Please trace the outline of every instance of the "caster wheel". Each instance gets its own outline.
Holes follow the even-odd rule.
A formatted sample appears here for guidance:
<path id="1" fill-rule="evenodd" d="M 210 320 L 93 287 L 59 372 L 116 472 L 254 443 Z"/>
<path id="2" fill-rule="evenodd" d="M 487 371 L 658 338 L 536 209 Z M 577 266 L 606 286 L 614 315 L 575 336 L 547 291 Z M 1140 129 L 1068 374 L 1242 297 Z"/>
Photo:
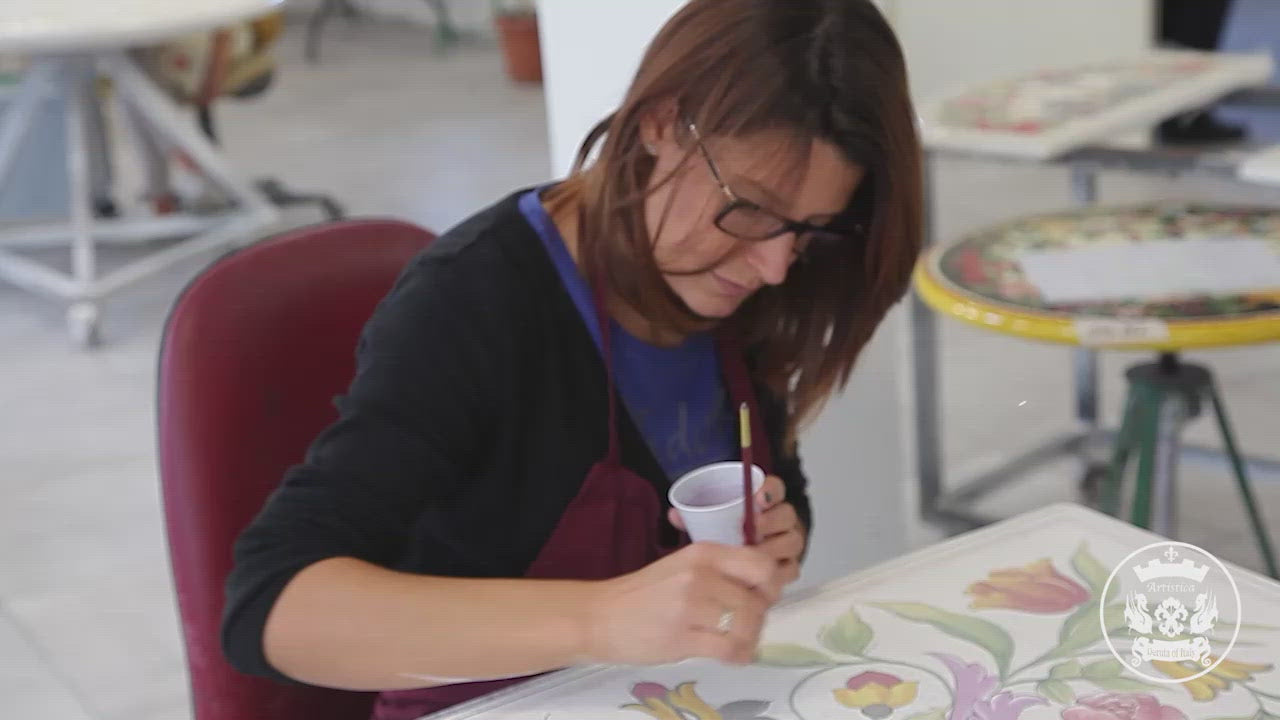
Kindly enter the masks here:
<path id="1" fill-rule="evenodd" d="M 115 218 L 119 217 L 119 209 L 113 200 L 108 197 L 94 198 L 93 205 L 94 216 L 98 218 Z"/>
<path id="2" fill-rule="evenodd" d="M 76 303 L 68 309 L 66 318 L 70 339 L 78 347 L 82 349 L 90 349 L 98 346 L 101 342 L 100 325 L 100 311 L 97 305 L 90 303 Z"/>

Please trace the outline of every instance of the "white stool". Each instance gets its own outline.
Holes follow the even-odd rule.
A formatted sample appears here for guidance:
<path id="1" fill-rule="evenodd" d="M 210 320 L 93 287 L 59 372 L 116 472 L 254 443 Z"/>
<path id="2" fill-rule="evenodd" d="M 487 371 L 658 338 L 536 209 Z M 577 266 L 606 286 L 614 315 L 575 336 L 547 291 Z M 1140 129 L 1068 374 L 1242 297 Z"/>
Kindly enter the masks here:
<path id="1" fill-rule="evenodd" d="M 194 255 L 253 239 L 253 232 L 275 221 L 277 211 L 254 187 L 237 176 L 215 148 L 127 56 L 125 50 L 192 32 L 209 30 L 272 11 L 283 0 L 118 0 L 108 3 L 91 0 L 10 0 L 0 3 L 0 53 L 25 55 L 31 62 L 0 122 L 0 186 L 21 180 L 9 176 L 15 157 L 43 102 L 57 97 L 65 103 L 70 212 L 67 221 L 0 230 L 0 277 L 26 289 L 69 301 L 67 320 L 72 339 L 83 348 L 99 342 L 100 301 L 108 295 Z M 189 158 L 193 170 L 228 198 L 232 209 L 220 213 L 108 218 L 94 217 L 95 172 L 91 166 L 103 151 L 100 133 L 95 132 L 95 110 L 86 90 L 99 77 L 108 78 L 122 111 L 137 127 L 142 142 L 159 142 L 166 155 L 177 153 Z M 95 249 L 102 242 L 139 243 L 164 238 L 187 238 L 102 275 L 98 270 Z M 71 273 L 61 272 L 10 250 L 15 247 L 52 243 L 70 245 Z"/>

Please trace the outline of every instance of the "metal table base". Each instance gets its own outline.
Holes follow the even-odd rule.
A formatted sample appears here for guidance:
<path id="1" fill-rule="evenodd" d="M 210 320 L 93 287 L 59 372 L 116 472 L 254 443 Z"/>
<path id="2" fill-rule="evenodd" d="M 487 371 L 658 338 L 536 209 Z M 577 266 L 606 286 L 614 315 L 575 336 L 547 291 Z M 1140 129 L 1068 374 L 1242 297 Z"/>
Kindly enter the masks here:
<path id="1" fill-rule="evenodd" d="M 1098 451 L 1113 444 L 1118 430 L 1102 427 L 1099 420 L 1098 352 L 1088 348 L 1074 348 L 1074 373 L 1075 415 L 1081 430 L 1050 439 L 977 476 L 954 483 L 944 483 L 939 396 L 942 390 L 939 369 L 938 316 L 913 292 L 910 301 L 910 317 L 916 465 L 921 519 L 949 533 L 966 531 L 1003 519 L 976 512 L 972 506 L 992 493 L 1026 476 L 1028 472 L 1060 459 L 1074 457 L 1082 462 L 1080 482 L 1082 501 L 1095 505 L 1094 490 L 1107 471 L 1106 453 Z M 1235 180 L 1235 169 L 1252 146 L 1239 144 L 1228 147 L 1207 149 L 1154 147 L 1150 149 L 1098 147 L 1084 149 L 1063 157 L 1055 163 L 1071 168 L 1073 200 L 1082 208 L 1094 205 L 1097 198 L 1097 174 L 1105 169 L 1179 176 L 1193 174 Z M 934 156 L 934 151 L 925 155 L 925 238 L 928 245 L 936 243 Z M 1230 460 L 1222 450 L 1183 443 L 1178 451 L 1182 460 L 1217 462 L 1226 467 Z M 1251 458 L 1245 458 L 1251 474 L 1260 479 L 1280 479 L 1280 460 Z M 965 155 L 948 151 L 948 155 Z"/>

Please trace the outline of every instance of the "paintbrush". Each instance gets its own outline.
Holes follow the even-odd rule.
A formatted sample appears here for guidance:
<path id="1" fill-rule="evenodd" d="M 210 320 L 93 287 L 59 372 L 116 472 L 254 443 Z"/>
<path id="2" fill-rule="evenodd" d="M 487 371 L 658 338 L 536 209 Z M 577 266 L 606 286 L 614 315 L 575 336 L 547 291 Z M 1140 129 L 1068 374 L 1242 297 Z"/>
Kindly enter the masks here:
<path id="1" fill-rule="evenodd" d="M 749 546 L 755 544 L 755 516 L 752 482 L 752 472 L 753 466 L 750 421 L 748 407 L 745 402 L 740 405 L 739 419 L 740 423 L 741 461 L 743 472 L 744 511 L 743 528 L 744 544 Z"/>

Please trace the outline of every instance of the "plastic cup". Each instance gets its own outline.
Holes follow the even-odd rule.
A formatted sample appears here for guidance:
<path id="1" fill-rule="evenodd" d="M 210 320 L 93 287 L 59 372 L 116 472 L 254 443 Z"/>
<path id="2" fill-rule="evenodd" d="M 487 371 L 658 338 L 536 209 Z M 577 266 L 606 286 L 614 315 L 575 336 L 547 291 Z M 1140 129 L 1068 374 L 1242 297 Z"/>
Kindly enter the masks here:
<path id="1" fill-rule="evenodd" d="M 668 496 L 672 506 L 676 508 L 692 542 L 710 542 L 740 546 L 744 544 L 743 528 L 744 514 L 742 463 L 737 461 L 710 464 L 693 470 L 679 478 L 670 488 Z M 762 468 L 752 465 L 753 497 L 763 485 L 765 475 Z"/>

